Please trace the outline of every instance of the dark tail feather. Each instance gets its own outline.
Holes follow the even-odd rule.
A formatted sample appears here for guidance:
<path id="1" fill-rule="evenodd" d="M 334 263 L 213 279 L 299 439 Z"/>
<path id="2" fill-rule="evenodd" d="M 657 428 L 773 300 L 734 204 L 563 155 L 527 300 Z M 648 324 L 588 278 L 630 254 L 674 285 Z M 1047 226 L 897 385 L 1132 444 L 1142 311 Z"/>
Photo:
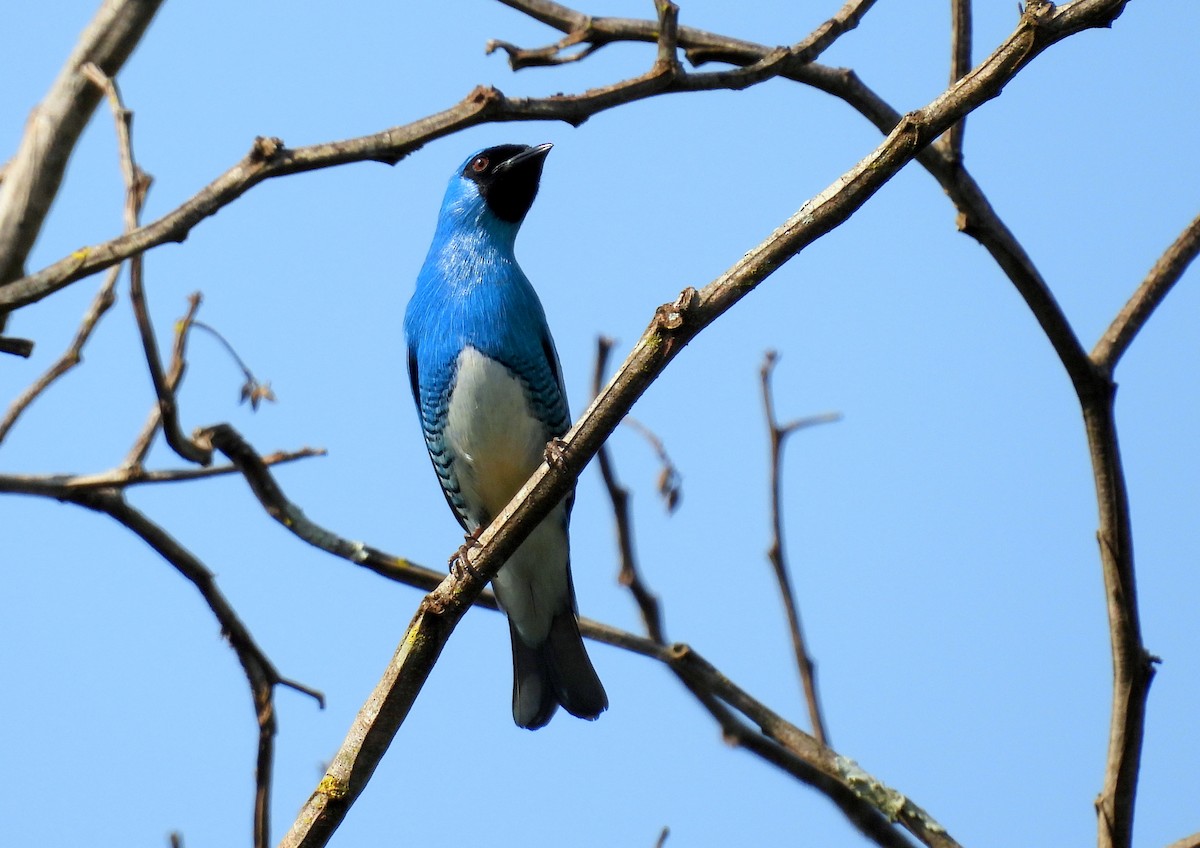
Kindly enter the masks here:
<path id="1" fill-rule="evenodd" d="M 593 721 L 608 707 L 608 698 L 586 651 L 574 612 L 567 610 L 556 615 L 552 622 L 548 638 L 543 648 L 550 677 L 558 701 L 571 715 Z"/>
<path id="2" fill-rule="evenodd" d="M 513 648 L 514 670 L 513 712 L 515 724 L 526 729 L 536 729 L 547 724 L 559 704 L 576 717 L 594 720 L 608 707 L 607 696 L 587 654 L 573 610 L 564 610 L 553 619 L 546 641 L 536 648 L 524 644 L 514 626 L 510 626 Z"/>
<path id="3" fill-rule="evenodd" d="M 547 724 L 557 708 L 558 702 L 546 668 L 542 649 L 528 646 L 522 639 L 510 619 L 510 630 L 513 658 L 513 718 L 517 726 L 532 730 L 537 729 Z"/>

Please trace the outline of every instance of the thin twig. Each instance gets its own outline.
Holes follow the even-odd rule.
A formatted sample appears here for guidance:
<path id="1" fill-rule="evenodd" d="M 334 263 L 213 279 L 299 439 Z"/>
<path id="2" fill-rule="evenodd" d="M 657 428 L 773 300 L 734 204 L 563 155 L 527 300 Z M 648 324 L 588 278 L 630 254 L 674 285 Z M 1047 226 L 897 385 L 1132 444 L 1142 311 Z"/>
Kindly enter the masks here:
<path id="1" fill-rule="evenodd" d="M 1098 366 L 1110 375 L 1136 335 L 1200 252 L 1200 216 L 1196 216 L 1154 265 L 1134 294 L 1120 311 L 1092 351 L 1091 356 Z"/>
<path id="2" fill-rule="evenodd" d="M 638 433 L 648 443 L 659 462 L 660 467 L 656 482 L 656 488 L 668 513 L 673 513 L 679 506 L 682 496 L 682 476 L 670 457 L 662 440 L 649 427 L 630 414 L 621 423 Z"/>
<path id="3" fill-rule="evenodd" d="M 970 71 L 971 64 L 972 22 L 972 0 L 951 0 L 951 44 L 950 85 L 954 85 Z M 955 161 L 961 163 L 963 155 L 963 146 L 966 118 L 951 126 L 944 139 L 948 155 Z"/>
<path id="4" fill-rule="evenodd" d="M 177 393 L 186 369 L 186 348 L 191 328 L 202 302 L 202 297 L 199 292 L 194 292 L 188 299 L 189 305 L 186 314 L 176 322 L 171 362 L 165 376 L 166 386 L 172 395 Z M 155 402 L 142 429 L 134 441 L 124 461 L 124 468 L 140 469 L 150 449 L 162 423 L 162 409 L 159 403 Z"/>
<path id="5" fill-rule="evenodd" d="M 222 424 L 200 430 L 197 437 L 205 446 L 222 453 L 240 472 L 267 513 L 297 537 L 311 545 L 388 578 L 429 590 L 441 584 L 444 574 L 421 568 L 402 558 L 396 557 L 357 541 L 346 539 L 309 519 L 298 505 L 288 499 L 270 471 L 267 463 L 232 426 Z"/>
<path id="6" fill-rule="evenodd" d="M 83 361 L 82 351 L 101 318 L 116 301 L 114 290 L 120 269 L 119 265 L 111 268 L 88 309 L 71 343 L 61 357 L 18 397 L 13 401 L 0 425 L 0 443 L 4 440 L 8 433 L 25 410 L 57 380 Z"/>
<path id="7" fill-rule="evenodd" d="M 144 254 L 138 251 L 129 258 L 130 284 L 130 298 L 143 346 L 145 357 L 161 410 L 164 434 L 168 443 L 181 458 L 203 465 L 209 464 L 211 458 L 184 436 L 179 424 L 175 392 L 169 385 L 164 372 L 148 308 L 143 280 Z M 141 210 L 152 179 L 137 166 L 133 152 L 131 138 L 132 113 L 125 107 L 116 83 L 97 66 L 89 64 L 82 69 L 85 75 L 107 95 L 115 115 L 121 164 L 127 188 L 124 216 L 126 233 L 132 233 L 138 229 Z"/>
<path id="8" fill-rule="evenodd" d="M 842 420 L 839 413 L 830 413 L 794 420 L 781 426 L 776 416 L 771 380 L 778 358 L 776 351 L 767 351 L 760 372 L 765 416 L 768 428 L 771 466 L 770 475 L 772 539 L 767 555 L 773 569 L 784 605 L 789 626 L 793 649 L 814 735 L 822 745 L 830 745 L 818 694 L 814 663 L 807 649 L 799 611 L 786 562 L 781 508 L 782 466 L 783 447 L 788 436 L 803 428 Z"/>
<path id="9" fill-rule="evenodd" d="M 600 42 L 589 42 L 581 49 L 568 53 L 562 52 L 585 41 L 587 34 L 587 30 L 579 30 L 568 34 L 558 41 L 545 47 L 529 49 L 523 48 L 509 42 L 497 39 L 489 40 L 485 46 L 485 53 L 489 55 L 499 49 L 504 50 L 508 57 L 510 67 L 514 72 L 526 67 L 551 66 L 572 63 L 586 58 L 604 45 Z"/>
<path id="10" fill-rule="evenodd" d="M 0 426 L 1 443 L 17 419 L 31 403 L 63 375 L 82 362 L 82 351 L 103 315 L 109 310 L 115 301 L 115 287 L 121 266 L 115 264 L 109 271 L 83 319 L 72 342 L 62 356 L 12 404 Z M 125 109 L 114 82 L 94 63 L 87 63 L 81 69 L 81 73 L 97 88 L 106 94 L 115 122 L 119 158 L 125 186 L 125 229 L 127 233 L 137 228 L 137 221 L 145 201 L 149 185 L 149 178 L 138 171 L 133 162 L 130 128 L 130 113 Z"/>
<path id="11" fill-rule="evenodd" d="M 242 473 L 242 469 L 230 464 L 203 468 L 190 467 L 175 469 L 147 470 L 139 466 L 124 466 L 104 472 L 89 474 L 39 474 L 33 475 L 11 474 L 0 475 L 0 493 L 16 493 L 64 499 L 76 492 L 88 489 L 126 489 L 146 485 L 184 482 Z M 326 450 L 306 447 L 293 451 L 280 451 L 261 457 L 262 464 L 269 467 L 308 458 L 326 456 Z"/>
<path id="12" fill-rule="evenodd" d="M 249 682 L 259 730 L 256 764 L 256 783 L 254 825 L 254 848 L 266 848 L 270 844 L 269 829 L 270 798 L 276 726 L 274 707 L 274 688 L 281 685 L 312 697 L 324 709 L 324 696 L 319 691 L 281 676 L 257 644 L 228 601 L 216 586 L 214 575 L 191 553 L 161 527 L 126 502 L 119 489 L 85 490 L 72 498 L 75 503 L 108 515 L 140 537 L 196 587 L 220 623 L 221 631 L 235 651 Z"/>
<path id="13" fill-rule="evenodd" d="M 1167 848 L 1200 848 L 1200 831 L 1189 836 L 1176 841 L 1165 847 Z"/>
<path id="14" fill-rule="evenodd" d="M 890 826 L 887 818 L 855 796 L 847 785 L 836 781 L 811 764 L 812 760 L 825 756 L 818 749 L 803 742 L 805 735 L 797 729 L 783 730 L 791 726 L 777 717 L 772 725 L 763 724 L 764 736 L 754 732 L 716 700 L 712 681 L 721 681 L 725 692 L 739 691 L 741 708 L 759 703 L 727 682 L 727 678 L 705 663 L 703 674 L 689 673 L 675 659 L 691 651 L 684 646 L 675 645 L 660 659 L 668 663 L 683 683 L 719 723 L 727 740 L 740 745 L 823 791 L 864 834 L 883 846 L 910 847 L 910 843 Z M 613 508 L 621 556 L 621 584 L 630 588 L 641 611 L 648 633 L 656 643 L 663 644 L 665 640 L 661 624 L 661 606 L 659 600 L 643 586 L 637 567 L 632 540 L 632 524 L 628 507 L 628 491 L 617 482 L 606 444 L 598 451 L 597 458 Z M 594 380 L 594 394 L 600 392 L 613 341 L 602 336 L 599 341 Z M 803 753 L 799 756 L 780 747 L 781 743 L 770 737 L 772 733 L 793 742 L 792 748 Z M 761 707 L 756 714 L 765 716 L 768 711 Z M 828 748 L 822 737 L 820 748 Z"/>
<path id="15" fill-rule="evenodd" d="M 670 0 L 653 0 L 658 20 L 657 54 L 655 64 L 656 69 L 663 71 L 673 76 L 683 75 L 678 56 L 678 21 L 679 7 Z"/>
<path id="16" fill-rule="evenodd" d="M 656 643 L 665 644 L 666 638 L 660 602 L 642 580 L 634 552 L 633 531 L 629 508 L 629 491 L 619 483 L 606 443 L 597 451 L 597 462 L 614 511 L 620 563 L 618 582 L 629 589 L 641 614 L 648 636 Z M 593 395 L 599 394 L 602 388 L 607 367 L 607 362 L 614 343 L 612 339 L 602 336 L 598 340 L 598 346 L 593 382 Z"/>
<path id="17" fill-rule="evenodd" d="M 680 680 L 717 721 L 727 741 L 743 747 L 821 792 L 864 834 L 881 846 L 911 846 L 910 842 L 890 825 L 897 820 L 924 844 L 933 848 L 959 848 L 941 826 L 909 799 L 869 775 L 851 761 L 820 745 L 817 740 L 789 723 L 741 689 L 686 644 L 675 644 L 671 649 L 667 662 Z M 760 729 L 755 731 L 736 715 L 735 711 Z"/>
<path id="18" fill-rule="evenodd" d="M 877 0 L 848 0 L 839 11 L 832 17 L 812 32 L 807 38 L 795 46 L 794 53 L 797 61 L 806 63 L 814 61 L 818 57 L 841 36 L 857 27 L 861 20 Z"/>
<path id="19" fill-rule="evenodd" d="M 147 365 L 157 396 L 163 434 L 169 446 L 183 459 L 205 466 L 211 463 L 211 453 L 183 434 L 180 424 L 176 394 L 164 370 L 148 308 L 142 274 L 144 256 L 140 253 L 130 258 L 130 298 L 139 332 Z"/>
<path id="20" fill-rule="evenodd" d="M 217 340 L 234 360 L 243 374 L 245 381 L 240 391 L 241 402 L 249 402 L 252 409 L 256 411 L 260 402 L 265 401 L 276 402 L 276 397 L 270 385 L 270 381 L 259 381 L 255 376 L 230 342 L 218 331 L 206 323 L 198 321 L 192 321 L 192 327 L 207 332 Z"/>

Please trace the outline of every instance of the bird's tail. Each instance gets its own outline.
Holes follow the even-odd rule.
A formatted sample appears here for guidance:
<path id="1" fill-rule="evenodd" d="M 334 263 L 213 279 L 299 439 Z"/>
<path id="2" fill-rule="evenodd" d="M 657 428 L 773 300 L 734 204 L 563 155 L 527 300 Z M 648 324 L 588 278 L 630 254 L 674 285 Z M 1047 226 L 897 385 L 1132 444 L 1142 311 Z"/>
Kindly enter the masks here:
<path id="1" fill-rule="evenodd" d="M 546 638 L 538 647 L 526 644 L 510 621 L 514 668 L 513 715 L 516 725 L 528 729 L 537 729 L 547 724 L 559 704 L 576 717 L 594 720 L 609 706 L 606 693 L 586 651 L 574 612 L 569 607 L 555 615 Z"/>

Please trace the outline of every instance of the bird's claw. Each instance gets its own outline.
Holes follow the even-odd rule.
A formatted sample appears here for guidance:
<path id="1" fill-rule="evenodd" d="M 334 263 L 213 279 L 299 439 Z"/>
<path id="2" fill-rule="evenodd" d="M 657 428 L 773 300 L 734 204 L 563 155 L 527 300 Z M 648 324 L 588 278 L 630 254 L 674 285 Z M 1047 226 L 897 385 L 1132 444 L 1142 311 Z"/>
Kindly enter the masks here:
<path id="1" fill-rule="evenodd" d="M 547 465 L 553 468 L 562 468 L 565 463 L 565 456 L 568 448 L 568 444 L 563 438 L 555 437 L 550 440 L 546 445 L 544 454 Z"/>
<path id="2" fill-rule="evenodd" d="M 469 574 L 477 579 L 481 576 L 469 561 L 469 551 L 473 548 L 478 548 L 482 546 L 479 540 L 483 527 L 479 526 L 465 536 L 464 542 L 460 547 L 450 558 L 448 562 L 450 572 L 458 579 L 463 579 L 464 573 Z"/>
<path id="3" fill-rule="evenodd" d="M 451 560 L 449 572 L 454 576 L 456 580 L 464 580 L 469 575 L 476 579 L 481 579 L 479 572 L 473 567 L 465 557 L 466 547 L 465 545 Z"/>

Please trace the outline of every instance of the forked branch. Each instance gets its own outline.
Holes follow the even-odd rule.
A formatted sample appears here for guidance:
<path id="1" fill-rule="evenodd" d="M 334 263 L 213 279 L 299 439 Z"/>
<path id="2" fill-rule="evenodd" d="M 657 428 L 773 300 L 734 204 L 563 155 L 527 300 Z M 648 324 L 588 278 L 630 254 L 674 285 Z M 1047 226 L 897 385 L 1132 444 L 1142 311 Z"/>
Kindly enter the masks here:
<path id="1" fill-rule="evenodd" d="M 829 745 L 828 737 L 817 688 L 814 663 L 808 651 L 785 553 L 781 503 L 782 497 L 782 462 L 783 448 L 787 437 L 798 431 L 812 426 L 839 421 L 842 417 L 837 413 L 829 413 L 793 420 L 781 425 L 776 417 L 772 387 L 772 376 L 779 357 L 775 351 L 767 351 L 760 372 L 761 386 L 769 438 L 772 541 L 768 550 L 768 555 L 783 601 L 792 641 L 793 650 L 814 735 L 822 745 Z"/>

